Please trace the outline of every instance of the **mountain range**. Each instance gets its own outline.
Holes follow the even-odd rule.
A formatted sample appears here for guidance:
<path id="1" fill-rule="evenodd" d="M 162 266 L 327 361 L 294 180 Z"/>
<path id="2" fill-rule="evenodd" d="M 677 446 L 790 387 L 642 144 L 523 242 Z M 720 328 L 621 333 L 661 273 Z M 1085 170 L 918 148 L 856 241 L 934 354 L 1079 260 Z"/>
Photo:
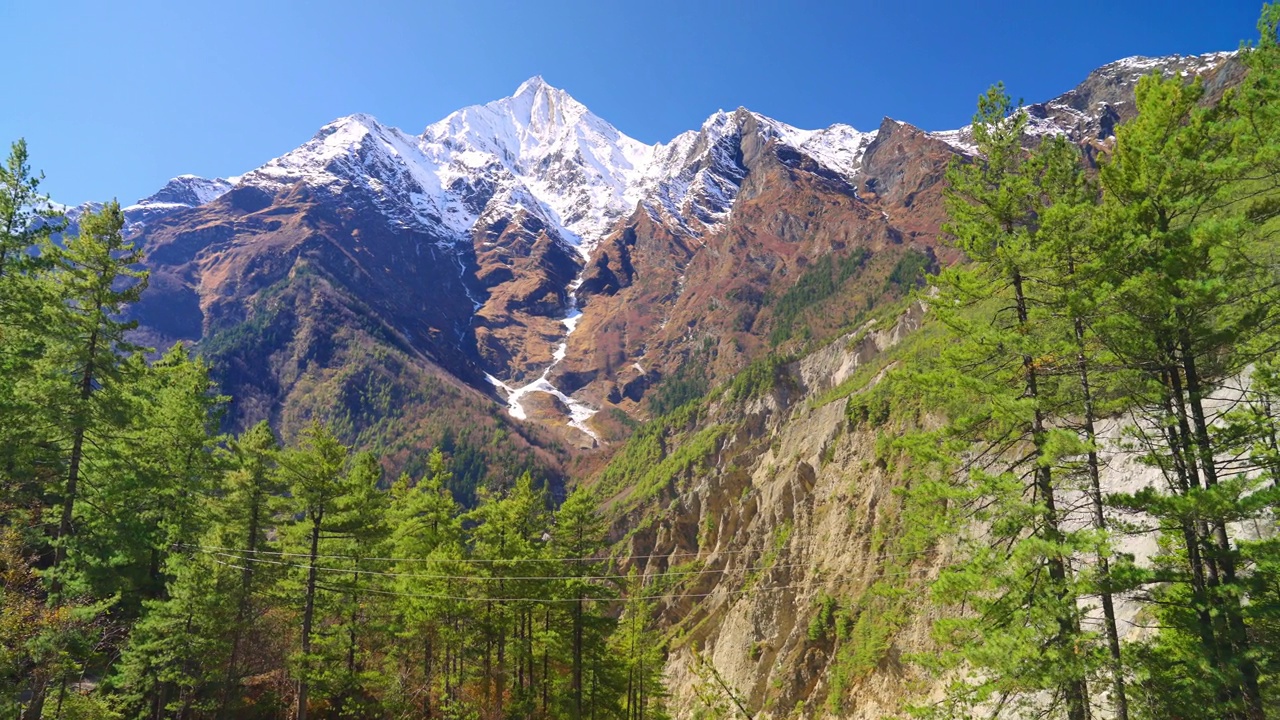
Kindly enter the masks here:
<path id="1" fill-rule="evenodd" d="M 928 272 L 964 259 L 944 238 L 947 168 L 979 160 L 970 128 L 931 132 L 889 117 L 867 132 L 843 125 L 806 131 L 742 108 L 717 114 L 667 143 L 648 145 L 628 137 L 563 91 L 534 76 L 508 97 L 458 111 L 412 135 L 360 114 L 334 120 L 299 147 L 231 179 L 180 177 L 125 211 L 128 231 L 143 252 L 151 283 L 133 312 L 140 342 L 161 349 L 178 342 L 194 344 L 231 400 L 226 425 L 240 430 L 265 417 L 290 440 L 312 419 L 322 419 L 347 443 L 377 451 L 388 471 L 420 476 L 431 448 L 443 449 L 455 498 L 471 506 L 480 487 L 502 486 L 527 469 L 558 490 L 574 482 L 595 490 L 618 575 L 639 581 L 664 634 L 664 680 L 676 718 L 693 718 L 726 699 L 763 717 L 897 717 L 906 700 L 941 696 L 943 681 L 918 674 L 906 658 L 936 653 L 937 606 L 923 587 L 955 558 L 953 537 L 920 548 L 897 542 L 910 533 L 904 497 L 913 477 L 886 451 L 893 398 L 873 392 L 891 368 L 938 340 L 923 303 L 909 301 Z M 1132 59 L 1105 64 L 1058 98 L 1026 106 L 1028 145 L 1059 134 L 1077 144 L 1093 167 L 1111 149 L 1116 126 L 1135 116 L 1134 86 L 1147 73 L 1200 77 L 1211 101 L 1243 78 L 1242 64 L 1229 53 Z M 1099 488 L 1155 487 L 1160 473 L 1127 455 L 1099 472 Z M 1142 603 L 1125 603 L 1117 611 L 1132 633 L 1143 633 Z M 1157 548 L 1131 536 L 1118 547 L 1135 557 L 1149 557 Z M 1102 444 L 1128 442 L 1121 423 L 1101 424 Z M 1064 518 L 1077 522 L 1087 503 L 1072 503 Z"/>
<path id="2" fill-rule="evenodd" d="M 315 416 L 331 422 L 350 439 L 378 445 L 401 467 L 411 466 L 430 445 L 462 436 L 476 448 L 502 436 L 524 463 L 559 469 L 575 455 L 568 447 L 591 448 L 621 440 L 665 398 L 678 399 L 682 387 L 711 388 L 766 354 L 786 357 L 854 325 L 889 299 L 905 296 L 922 271 L 959 258 L 939 242 L 944 172 L 949 163 L 975 154 L 968 128 L 932 133 L 889 118 L 869 132 L 842 125 L 806 131 L 742 108 L 712 115 L 697 128 L 654 146 L 632 139 L 561 90 L 534 76 L 507 98 L 459 110 L 412 135 L 362 114 L 336 119 L 299 147 L 231 179 L 179 176 L 125 212 L 152 276 L 150 289 L 134 312 L 143 341 L 160 348 L 179 341 L 197 344 L 234 402 L 227 423 L 238 428 L 268 416 L 288 433 Z M 1027 107 L 1033 136 L 1064 133 L 1095 155 L 1131 111 L 1133 87 L 1146 72 L 1202 74 L 1216 92 L 1241 74 L 1232 52 L 1198 56 L 1125 59 L 1097 69 L 1079 86 L 1052 100 Z"/>

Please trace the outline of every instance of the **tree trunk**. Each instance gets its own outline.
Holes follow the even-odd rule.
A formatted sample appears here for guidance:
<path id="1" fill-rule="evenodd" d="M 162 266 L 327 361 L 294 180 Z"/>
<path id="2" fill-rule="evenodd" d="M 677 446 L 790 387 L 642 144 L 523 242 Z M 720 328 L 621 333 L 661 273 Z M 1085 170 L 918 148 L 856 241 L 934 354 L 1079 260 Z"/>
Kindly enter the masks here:
<path id="1" fill-rule="evenodd" d="M 304 609 L 301 645 L 303 659 L 301 676 L 298 681 L 297 706 L 295 716 L 295 720 L 306 720 L 307 716 L 308 690 L 309 690 L 307 676 L 309 671 L 314 604 L 317 576 L 317 559 L 323 513 L 312 515 L 312 529 L 310 541 L 309 564 Z"/>
<path id="2" fill-rule="evenodd" d="M 1265 720 L 1266 714 L 1259 685 L 1258 669 L 1250 653 L 1250 643 L 1238 601 L 1234 598 L 1227 598 L 1223 604 L 1235 658 L 1240 674 L 1247 715 L 1250 720 Z M 1206 487 L 1217 486 L 1216 463 L 1203 405 L 1203 390 L 1189 339 L 1184 333 L 1181 342 L 1183 366 L 1187 382 L 1188 399 L 1195 426 L 1195 437 Z M 1237 583 L 1234 554 L 1224 521 L 1219 517 L 1214 520 L 1213 530 L 1224 582 L 1234 588 Z"/>
<path id="3" fill-rule="evenodd" d="M 48 677 L 37 669 L 34 675 L 30 701 L 23 707 L 18 720 L 39 720 L 43 715 L 43 710 L 48 690 Z"/>
<path id="4" fill-rule="evenodd" d="M 1062 541 L 1051 470 L 1048 465 L 1037 462 L 1034 473 L 1036 488 L 1045 508 L 1044 518 L 1046 539 L 1056 544 Z M 1025 396 L 1036 404 L 1032 420 L 1032 438 L 1038 460 L 1043 455 L 1046 433 L 1043 413 L 1038 404 L 1037 372 L 1034 357 L 1024 353 L 1022 360 L 1025 376 Z M 1062 689 L 1067 702 L 1068 720 L 1085 720 L 1089 718 L 1088 689 L 1083 678 L 1067 679 Z M 1067 568 L 1062 558 L 1055 555 L 1047 559 L 1050 577 L 1056 585 L 1059 603 L 1074 602 L 1067 587 Z M 1029 324 L 1028 309 L 1020 273 L 1014 270 L 1011 279 L 1015 294 L 1016 307 L 1019 326 L 1025 330 Z M 1068 613 L 1059 616 L 1059 643 L 1065 645 L 1080 633 L 1075 616 Z"/>
<path id="5" fill-rule="evenodd" d="M 434 653 L 435 651 L 431 629 L 428 629 L 425 642 L 423 664 L 424 687 L 423 704 L 423 717 L 430 719 L 433 715 L 431 701 Z"/>
<path id="6" fill-rule="evenodd" d="M 634 688 L 637 663 L 636 652 L 636 637 L 634 629 L 634 618 L 631 618 L 632 630 L 628 673 L 627 686 L 627 699 L 626 703 L 627 715 L 628 720 L 633 720 L 635 716 L 635 695 Z"/>
<path id="7" fill-rule="evenodd" d="M 550 604 L 545 607 L 544 624 L 544 633 L 547 635 L 544 638 L 542 651 L 542 713 L 543 717 L 548 717 L 550 680 L 549 675 L 549 661 L 548 640 L 550 632 L 551 622 L 551 613 Z"/>
<path id="8" fill-rule="evenodd" d="M 334 705 L 334 716 L 342 717 L 346 702 L 351 697 L 356 673 L 357 627 L 359 604 L 357 592 L 358 588 L 359 572 L 353 572 L 353 589 L 351 595 L 351 608 L 348 620 L 348 644 L 346 658 L 347 684 L 339 695 Z"/>
<path id="9" fill-rule="evenodd" d="M 583 598 L 579 595 L 576 601 L 573 618 L 573 661 L 571 685 L 573 694 L 575 711 L 574 720 L 582 720 L 582 700 L 583 690 L 582 686 L 583 660 Z"/>
<path id="10" fill-rule="evenodd" d="M 66 543 L 74 532 L 73 519 L 74 505 L 76 501 L 87 421 L 82 417 L 77 417 L 73 432 L 71 456 L 69 460 L 68 479 L 64 494 L 59 525 L 53 565 L 54 575 L 50 591 L 56 602 L 60 600 L 63 584 L 61 571 L 67 556 Z M 85 366 L 78 383 L 80 404 L 85 406 L 93 391 L 94 364 L 99 338 L 97 327 L 90 333 Z"/>
<path id="11" fill-rule="evenodd" d="M 485 708 L 487 716 L 492 716 L 492 691 L 493 685 L 492 662 L 494 639 L 492 616 L 492 599 L 486 605 L 485 642 L 485 653 L 483 667 L 483 696 L 485 700 Z"/>
<path id="12" fill-rule="evenodd" d="M 593 662 L 592 668 L 591 679 L 591 720 L 596 720 L 596 714 L 595 709 L 596 705 L 597 681 L 597 663 Z"/>
<path id="13" fill-rule="evenodd" d="M 513 637 L 513 652 L 516 656 L 515 660 L 516 670 L 516 683 L 515 685 L 517 694 L 525 689 L 525 659 L 522 655 L 523 649 L 523 638 L 525 627 L 525 615 L 523 611 L 518 611 L 516 615 L 516 624 Z"/>
<path id="14" fill-rule="evenodd" d="M 1280 489 L 1280 440 L 1277 436 L 1276 429 L 1277 419 L 1274 415 L 1270 396 L 1264 392 L 1262 401 L 1265 424 L 1267 428 L 1267 446 L 1270 451 L 1271 457 L 1267 465 L 1267 470 L 1271 477 L 1273 488 Z"/>
<path id="15" fill-rule="evenodd" d="M 239 680 L 237 676 L 240 646 L 250 607 L 253 575 L 253 565 L 256 560 L 257 542 L 259 532 L 261 493 L 260 488 L 256 487 L 252 495 L 246 547 L 249 560 L 245 562 L 241 575 L 241 592 L 237 605 L 237 610 L 223 691 L 216 715 L 216 720 L 224 720 L 230 701 L 230 696 Z"/>
<path id="16" fill-rule="evenodd" d="M 503 714 L 506 686 L 506 628 L 502 616 L 504 610 L 500 604 L 499 617 L 499 627 L 497 641 L 497 663 L 495 700 L 496 704 L 496 716 L 500 718 Z M 504 582 L 500 582 L 500 594 L 503 590 Z"/>
<path id="17" fill-rule="evenodd" d="M 1077 317 L 1073 320 L 1077 347 L 1077 362 L 1084 409 L 1084 428 L 1088 445 L 1087 464 L 1091 486 L 1093 518 L 1094 527 L 1100 532 L 1107 530 L 1100 479 L 1100 473 L 1095 426 L 1095 414 L 1086 349 L 1084 326 L 1081 318 Z M 1113 685 L 1116 699 L 1116 720 L 1128 720 L 1129 716 L 1120 643 L 1115 614 L 1110 577 L 1109 558 L 1100 548 L 1097 554 L 1098 569 L 1101 585 L 1100 593 L 1104 617 L 1104 623 L 1111 660 Z"/>

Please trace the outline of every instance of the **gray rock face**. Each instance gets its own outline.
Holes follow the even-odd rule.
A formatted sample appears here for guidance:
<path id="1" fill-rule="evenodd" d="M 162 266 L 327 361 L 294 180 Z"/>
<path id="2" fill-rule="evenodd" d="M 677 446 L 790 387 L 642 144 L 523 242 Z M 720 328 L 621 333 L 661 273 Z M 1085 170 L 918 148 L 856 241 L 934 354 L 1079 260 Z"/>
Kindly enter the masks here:
<path id="1" fill-rule="evenodd" d="M 1243 69 L 1234 52 L 1218 52 L 1201 55 L 1184 56 L 1178 55 L 1152 58 L 1135 56 L 1107 64 L 1090 73 L 1080 85 L 1049 101 L 1025 106 L 1030 119 L 1027 132 L 1034 138 L 1052 135 L 1065 135 L 1077 143 L 1105 140 L 1113 135 L 1115 126 L 1134 115 L 1134 91 L 1141 78 L 1154 72 L 1166 76 L 1202 77 L 1211 98 L 1242 77 Z M 932 133 L 965 152 L 973 154 L 971 129 L 967 126 L 958 130 Z"/>

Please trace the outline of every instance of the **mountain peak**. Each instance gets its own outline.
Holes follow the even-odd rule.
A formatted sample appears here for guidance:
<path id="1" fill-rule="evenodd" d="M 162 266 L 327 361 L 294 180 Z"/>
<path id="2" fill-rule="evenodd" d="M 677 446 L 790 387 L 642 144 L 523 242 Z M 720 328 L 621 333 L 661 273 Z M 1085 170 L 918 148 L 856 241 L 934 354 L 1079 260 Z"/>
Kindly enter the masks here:
<path id="1" fill-rule="evenodd" d="M 224 178 L 206 178 L 189 174 L 184 174 L 171 179 L 159 190 L 126 209 L 153 206 L 180 206 L 193 207 L 202 205 L 215 199 L 229 190 L 233 183 Z"/>
<path id="2" fill-rule="evenodd" d="M 1158 69 L 1165 74 L 1188 72 L 1192 74 L 1200 74 L 1236 57 L 1238 50 L 1210 52 L 1196 55 L 1184 55 L 1176 54 L 1164 56 L 1148 56 L 1136 55 L 1120 59 L 1097 68 L 1092 74 L 1103 74 L 1119 72 L 1127 72 L 1137 77 Z"/>
<path id="3" fill-rule="evenodd" d="M 340 130 L 355 129 L 374 130 L 382 127 L 381 123 L 370 114 L 360 112 L 337 118 L 322 127 L 320 134 Z"/>
<path id="4" fill-rule="evenodd" d="M 466 107 L 427 127 L 423 135 L 428 142 L 449 138 L 462 139 L 481 150 L 494 151 L 499 145 L 504 150 L 511 151 L 526 145 L 531 137 L 546 142 L 585 120 L 590 123 L 594 117 L 588 109 L 563 90 L 549 85 L 541 75 L 535 75 L 521 84 L 512 95 L 485 104 Z"/>
<path id="5" fill-rule="evenodd" d="M 536 94 L 540 91 L 548 89 L 553 90 L 558 90 L 546 82 L 542 75 L 537 74 L 524 81 L 510 97 L 515 98 L 525 94 Z"/>

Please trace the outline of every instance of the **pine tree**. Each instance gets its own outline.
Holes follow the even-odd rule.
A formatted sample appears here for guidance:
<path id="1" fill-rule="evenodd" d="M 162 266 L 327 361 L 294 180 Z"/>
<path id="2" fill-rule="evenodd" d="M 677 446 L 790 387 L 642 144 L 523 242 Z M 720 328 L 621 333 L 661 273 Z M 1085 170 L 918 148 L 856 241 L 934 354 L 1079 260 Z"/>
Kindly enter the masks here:
<path id="1" fill-rule="evenodd" d="M 48 324 L 43 316 L 46 306 L 59 302 L 47 280 L 50 235 L 60 228 L 59 219 L 38 189 L 43 175 L 31 173 L 25 141 L 12 143 L 10 155 L 0 169 L 0 503 L 26 506 L 42 493 L 42 488 L 51 481 L 45 470 L 55 459 L 46 434 L 38 395 L 33 392 L 34 366 L 45 351 Z"/>
<path id="2" fill-rule="evenodd" d="M 215 709 L 221 694 L 218 690 L 224 678 L 221 665 L 228 656 L 235 606 L 230 602 L 237 578 L 232 562 L 218 562 L 209 554 L 173 555 L 169 562 L 172 576 L 167 599 L 147 601 L 145 614 L 134 626 L 111 681 L 117 705 L 126 718 L 145 720 L 205 716 Z"/>
<path id="3" fill-rule="evenodd" d="M 28 150 L 25 140 L 20 139 L 11 144 L 9 157 L 0 169 L 0 287 L 10 291 L 15 287 L 8 282 L 30 271 L 33 265 L 38 265 L 41 259 L 31 251 L 42 245 L 52 233 L 60 228 L 59 217 L 39 189 L 44 173 L 33 174 L 30 168 Z M 10 292 L 0 295 L 0 306 L 20 299 Z"/>
<path id="4" fill-rule="evenodd" d="M 587 578 L 600 575 L 602 565 L 598 562 L 587 562 L 603 549 L 605 540 L 605 528 L 603 520 L 597 512 L 597 500 L 591 492 L 580 487 L 571 492 L 556 513 L 549 552 L 560 558 L 564 558 L 563 573 L 574 578 L 565 582 L 564 596 L 573 601 L 570 612 L 572 658 L 569 692 L 571 701 L 569 717 L 579 720 L 584 717 L 584 673 L 587 645 L 591 639 L 588 634 L 591 610 L 585 597 L 608 597 L 608 588 Z"/>
<path id="5" fill-rule="evenodd" d="M 527 714 L 536 702 L 533 639 L 533 620 L 535 605 L 524 599 L 538 596 L 543 586 L 537 578 L 551 574 L 547 565 L 539 560 L 548 526 L 544 493 L 535 488 L 530 474 L 526 472 L 509 492 L 501 496 L 482 496 L 481 503 L 467 518 L 475 524 L 471 537 L 476 557 L 485 561 L 491 576 L 485 587 L 485 608 L 481 625 L 486 636 L 483 679 L 486 711 L 501 715 L 507 712 Z"/>
<path id="6" fill-rule="evenodd" d="M 1049 310 L 1064 323 L 1064 348 L 1058 355 L 1071 360 L 1060 362 L 1058 372 L 1073 377 L 1074 383 L 1064 382 L 1064 393 L 1071 402 L 1069 414 L 1078 418 L 1081 445 L 1073 454 L 1084 458 L 1079 464 L 1087 478 L 1085 491 L 1089 497 L 1092 524 L 1097 533 L 1095 553 L 1097 594 L 1101 602 L 1103 627 L 1110 659 L 1115 716 L 1120 720 L 1129 720 L 1124 664 L 1115 610 L 1105 500 L 1101 484 L 1101 470 L 1096 423 L 1108 409 L 1104 392 L 1118 382 L 1116 364 L 1106 355 L 1091 326 L 1098 318 L 1100 278 L 1107 270 L 1099 261 L 1104 254 L 1092 225 L 1100 191 L 1084 171 L 1080 150 L 1063 136 L 1044 141 L 1035 158 L 1043 168 L 1042 188 L 1044 205 L 1038 212 L 1039 234 L 1043 243 L 1045 264 L 1037 271 L 1044 279 Z M 1072 471 L 1069 460 L 1063 470 Z"/>
<path id="7" fill-rule="evenodd" d="M 122 236 L 124 220 L 118 203 L 110 202 L 99 212 L 82 216 L 78 235 L 66 239 L 64 247 L 52 252 L 52 280 L 66 303 L 48 308 L 52 339 L 41 362 L 43 403 L 50 414 L 49 423 L 57 428 L 59 445 L 64 449 L 65 472 L 60 493 L 60 518 L 57 525 L 52 585 L 54 596 L 60 595 L 67 578 L 66 562 L 75 531 L 76 504 L 85 467 L 86 440 L 105 441 L 112 431 L 129 423 L 121 391 L 129 365 L 127 358 L 139 349 L 125 337 L 136 323 L 119 319 L 127 306 L 137 301 L 147 282 L 147 272 L 134 269 L 141 256 Z"/>
<path id="8" fill-rule="evenodd" d="M 396 607 L 398 641 L 391 652 L 399 669 L 399 683 L 411 698 L 408 704 L 429 718 L 443 706 L 456 704 L 461 700 L 465 674 L 463 667 L 468 636 L 461 626 L 469 622 L 468 602 L 452 599 L 465 596 L 472 588 L 451 578 L 475 573 L 475 569 L 458 562 L 463 554 L 457 504 L 447 489 L 451 476 L 438 449 L 428 457 L 426 475 L 414 485 L 404 476 L 391 487 L 392 506 L 389 511 L 392 556 L 404 559 L 391 567 L 398 576 L 393 589 L 403 595 Z"/>
<path id="9" fill-rule="evenodd" d="M 346 464 L 348 450 L 324 427 L 316 422 L 303 430 L 298 446 L 281 453 L 278 462 L 282 481 L 288 484 L 293 502 L 292 513 L 299 519 L 292 529 L 303 549 L 305 575 L 302 590 L 302 614 L 300 636 L 300 651 L 296 659 L 297 686 L 295 720 L 305 720 L 308 714 L 309 693 L 313 680 L 320 671 L 313 648 L 322 535 L 331 527 L 339 499 L 345 490 L 343 472 Z"/>
<path id="10" fill-rule="evenodd" d="M 218 505 L 217 523 L 211 536 L 216 548 L 228 550 L 219 557 L 229 557 L 229 561 L 241 565 L 239 582 L 232 592 L 235 612 L 230 631 L 231 636 L 222 694 L 216 716 L 221 720 L 236 710 L 234 699 L 241 678 L 242 648 L 252 628 L 256 608 L 260 602 L 254 596 L 266 593 L 277 574 L 278 566 L 258 561 L 271 558 L 272 546 L 268 540 L 268 531 L 276 527 L 279 495 L 285 489 L 279 478 L 275 457 L 280 448 L 268 423 L 263 420 L 230 444 L 231 468 L 225 480 L 225 493 Z"/>
<path id="11" fill-rule="evenodd" d="M 353 458 L 339 495 L 333 505 L 332 519 L 325 534 L 325 553 L 344 558 L 341 563 L 329 563 L 333 570 L 326 579 L 326 586 L 342 598 L 343 605 L 328 626 L 325 639 L 315 651 L 321 657 L 330 703 L 336 715 L 351 714 L 364 717 L 377 711 L 365 701 L 372 697 L 369 688 L 372 680 L 362 645 L 363 635 L 380 633 L 385 623 L 380 619 L 387 614 L 385 596 L 378 594 L 386 591 L 384 571 L 371 570 L 365 559 L 386 556 L 389 528 L 387 524 L 388 495 L 379 487 L 382 471 L 376 457 L 364 451 Z M 336 572 L 340 567 L 350 572 Z"/>
<path id="12" fill-rule="evenodd" d="M 662 720 L 668 717 L 665 707 L 665 687 L 662 680 L 665 656 L 665 645 L 652 626 L 653 604 L 646 594 L 646 587 L 632 569 L 627 580 L 627 601 L 618 625 L 618 631 L 610 641 L 616 658 L 621 658 L 625 680 L 622 708 L 624 720 Z"/>
<path id="13" fill-rule="evenodd" d="M 112 426 L 110 435 L 96 440 L 93 451 L 87 454 L 96 475 L 82 493 L 86 508 L 79 514 L 78 569 L 98 596 L 120 595 L 117 612 L 134 615 L 143 601 L 164 597 L 169 553 L 196 542 L 209 528 L 212 498 L 220 493 L 223 470 L 217 451 L 220 439 L 218 428 L 224 398 L 214 393 L 207 364 L 191 357 L 180 343 L 150 365 L 140 353 L 127 359 L 119 376 L 125 381 L 103 391 L 120 421 Z"/>
<path id="14" fill-rule="evenodd" d="M 1088 681 L 1097 663 L 1091 637 L 1080 629 L 1079 584 L 1070 564 L 1081 543 L 1078 534 L 1065 531 L 1059 502 L 1065 480 L 1056 468 L 1079 447 L 1078 437 L 1055 422 L 1056 398 L 1061 392 L 1061 378 L 1050 372 L 1050 361 L 1062 348 L 1060 321 L 1053 316 L 1040 272 L 1047 262 L 1038 219 L 1045 205 L 1045 165 L 1023 148 L 1026 116 L 997 85 L 981 98 L 972 129 L 982 157 L 970 163 L 954 162 L 948 173 L 947 207 L 951 220 L 945 228 L 972 262 L 944 270 L 933 280 L 940 293 L 928 301 L 936 317 L 951 330 L 950 341 L 932 372 L 918 374 L 918 386 L 948 412 L 948 425 L 934 436 L 947 468 L 941 485 L 955 480 L 952 488 L 921 484 L 915 491 L 949 497 L 960 528 L 977 523 L 988 535 L 971 544 L 968 561 L 945 571 L 934 587 L 934 596 L 946 604 L 965 603 L 968 612 L 937 622 L 936 633 L 951 650 L 941 661 L 969 665 L 968 674 L 955 683 L 943 711 L 966 716 L 982 705 L 998 713 L 1043 703 L 1042 693 L 1050 693 L 1052 708 L 1064 708 L 1068 720 L 1083 720 L 1090 716 Z"/>
<path id="15" fill-rule="evenodd" d="M 1112 298 L 1101 333 L 1111 349 L 1128 364 L 1143 370 L 1147 380 L 1136 402 L 1157 410 L 1154 420 L 1159 431 L 1142 435 L 1152 463 L 1169 469 L 1174 498 L 1165 498 L 1150 490 L 1126 499 L 1129 508 L 1154 515 L 1182 537 L 1197 635 L 1221 688 L 1210 695 L 1224 713 L 1237 712 L 1252 719 L 1265 717 L 1259 674 L 1240 602 L 1244 596 L 1239 553 L 1229 537 L 1227 522 L 1248 516 L 1247 499 L 1257 481 L 1224 473 L 1217 434 L 1205 401 L 1227 380 L 1238 375 L 1253 358 L 1242 352 L 1245 340 L 1276 325 L 1276 268 L 1265 245 L 1259 245 L 1250 216 L 1260 199 L 1255 188 L 1240 188 L 1240 181 L 1251 174 L 1233 142 L 1233 112 L 1230 102 L 1205 105 L 1201 82 L 1145 77 L 1137 88 L 1138 118 L 1118 129 L 1116 146 L 1101 171 L 1110 256 L 1106 259 L 1114 274 Z"/>

